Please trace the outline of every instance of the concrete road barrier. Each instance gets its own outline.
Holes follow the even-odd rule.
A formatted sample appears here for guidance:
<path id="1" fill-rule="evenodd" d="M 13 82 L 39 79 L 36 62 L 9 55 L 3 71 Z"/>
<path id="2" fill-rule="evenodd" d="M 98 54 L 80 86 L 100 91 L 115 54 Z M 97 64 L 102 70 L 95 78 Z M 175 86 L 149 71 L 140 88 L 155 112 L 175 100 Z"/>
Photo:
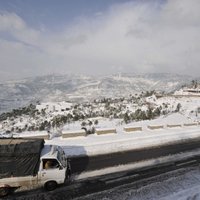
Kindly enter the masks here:
<path id="1" fill-rule="evenodd" d="M 180 124 L 167 124 L 168 129 L 169 128 L 182 127 L 182 125 Z"/>
<path id="2" fill-rule="evenodd" d="M 62 138 L 69 138 L 81 136 L 86 136 L 86 134 L 85 130 L 78 130 L 74 131 L 62 131 Z"/>
<path id="3" fill-rule="evenodd" d="M 197 123 L 185 123 L 182 125 L 187 126 L 197 126 L 199 124 Z"/>
<path id="4" fill-rule="evenodd" d="M 111 128 L 113 129 L 96 129 L 96 131 L 95 131 L 97 135 L 108 134 L 110 134 L 117 133 L 115 128 Z"/>
<path id="5" fill-rule="evenodd" d="M 142 127 L 124 127 L 124 131 L 127 132 L 141 131 L 142 131 Z"/>
<path id="6" fill-rule="evenodd" d="M 147 127 L 152 130 L 159 129 L 163 129 L 164 127 L 164 125 L 148 125 Z"/>

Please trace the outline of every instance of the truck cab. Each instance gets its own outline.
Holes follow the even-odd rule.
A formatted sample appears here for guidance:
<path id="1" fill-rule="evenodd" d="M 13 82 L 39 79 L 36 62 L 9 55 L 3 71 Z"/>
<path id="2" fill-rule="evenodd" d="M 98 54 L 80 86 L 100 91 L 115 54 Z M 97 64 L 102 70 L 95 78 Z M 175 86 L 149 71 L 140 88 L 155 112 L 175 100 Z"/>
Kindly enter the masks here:
<path id="1" fill-rule="evenodd" d="M 38 174 L 38 179 L 40 183 L 39 184 L 43 186 L 48 190 L 52 190 L 56 188 L 57 184 L 61 184 L 65 182 L 66 178 L 69 174 L 70 169 L 69 164 L 65 156 L 65 154 L 62 148 L 58 146 L 50 145 L 45 145 L 41 153 L 40 164 L 40 166 Z"/>

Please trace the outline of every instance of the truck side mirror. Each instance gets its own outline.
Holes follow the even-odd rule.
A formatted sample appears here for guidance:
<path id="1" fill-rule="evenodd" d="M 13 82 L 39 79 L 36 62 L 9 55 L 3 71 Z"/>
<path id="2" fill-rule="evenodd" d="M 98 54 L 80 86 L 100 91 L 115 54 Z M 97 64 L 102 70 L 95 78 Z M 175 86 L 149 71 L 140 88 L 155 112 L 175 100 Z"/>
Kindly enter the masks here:
<path id="1" fill-rule="evenodd" d="M 62 170 L 64 168 L 61 166 L 59 166 L 59 170 Z"/>

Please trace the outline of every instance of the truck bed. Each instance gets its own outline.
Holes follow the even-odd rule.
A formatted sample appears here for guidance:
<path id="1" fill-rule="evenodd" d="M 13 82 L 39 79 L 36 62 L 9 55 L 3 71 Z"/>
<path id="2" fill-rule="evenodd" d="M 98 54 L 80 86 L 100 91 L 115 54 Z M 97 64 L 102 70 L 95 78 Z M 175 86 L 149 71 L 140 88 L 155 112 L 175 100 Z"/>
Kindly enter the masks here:
<path id="1" fill-rule="evenodd" d="M 37 174 L 39 168 L 40 156 L 42 149 L 44 146 L 44 140 L 42 139 L 18 138 L 1 138 L 0 141 L 0 179 L 5 178 L 12 177 L 16 177 L 33 176 Z"/>

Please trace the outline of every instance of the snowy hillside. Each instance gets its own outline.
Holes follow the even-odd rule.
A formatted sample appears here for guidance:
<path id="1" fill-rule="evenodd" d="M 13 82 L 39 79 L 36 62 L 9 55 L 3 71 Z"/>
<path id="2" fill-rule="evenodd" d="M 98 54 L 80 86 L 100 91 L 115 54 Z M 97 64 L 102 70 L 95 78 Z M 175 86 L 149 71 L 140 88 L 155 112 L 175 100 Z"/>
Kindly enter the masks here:
<path id="1" fill-rule="evenodd" d="M 110 98 L 83 103 L 59 102 L 53 102 L 39 103 L 35 105 L 32 104 L 28 106 L 0 116 L 0 132 L 2 136 L 31 137 L 38 135 L 46 135 L 50 134 L 50 138 L 45 140 L 46 144 L 61 145 L 68 156 L 99 155 L 120 152 L 138 148 L 157 146 L 189 140 L 194 140 L 199 139 L 200 135 L 199 131 L 200 113 L 200 97 L 188 96 L 180 96 L 166 95 L 162 97 L 158 97 L 153 93 L 148 92 L 143 94 L 130 95 L 125 98 Z M 186 178 L 183 176 L 176 178 L 173 177 L 179 175 L 177 172 L 172 175 L 164 182 L 160 183 L 154 182 L 140 191 L 132 189 L 125 191 L 121 196 L 115 191 L 111 193 L 108 199 L 116 199 L 116 193 L 121 200 L 127 197 L 130 199 L 185 199 L 186 194 L 192 197 L 199 194 L 199 179 L 197 171 L 186 172 Z M 173 162 L 199 155 L 200 150 L 196 149 L 188 152 L 182 152 L 177 154 L 146 160 L 139 162 L 113 166 L 97 170 L 83 172 L 77 175 L 72 176 L 73 180 L 85 179 L 102 175 L 136 169 L 143 167 L 159 165 L 164 163 Z M 115 133 L 100 135 L 96 133 L 85 136 L 81 136 L 68 138 L 63 138 L 63 132 L 77 133 L 83 127 L 89 129 L 94 126 L 96 130 L 104 130 L 112 128 L 116 130 Z M 126 132 L 124 128 L 129 128 L 132 127 L 141 127 L 141 130 L 132 132 Z M 163 126 L 160 128 L 152 131 L 148 126 Z M 170 186 L 165 189 L 171 179 L 173 184 Z M 187 187 L 190 182 L 191 192 Z M 103 192 L 99 199 L 102 199 Z M 108 196 L 107 192 L 104 196 Z M 146 191 L 152 191 L 147 193 Z"/>
<path id="2" fill-rule="evenodd" d="M 11 112 L 4 113 L 0 115 L 0 132 L 5 133 L 5 132 L 18 133 L 26 131 L 51 131 L 60 130 L 64 127 L 69 130 L 80 129 L 84 127 L 90 129 L 93 127 L 101 129 L 103 128 L 114 127 L 121 131 L 123 126 L 134 124 L 136 126 L 149 125 L 153 122 L 155 124 L 161 124 L 166 125 L 170 118 L 172 124 L 175 120 L 178 124 L 198 122 L 200 121 L 200 97 L 184 97 L 170 96 L 156 97 L 156 95 L 148 92 L 142 94 L 130 95 L 125 98 L 106 98 L 89 102 L 77 103 L 65 102 L 67 101 L 59 102 L 50 102 L 34 104 L 30 104 L 29 106 L 15 109 Z"/>
<path id="3" fill-rule="evenodd" d="M 125 74 L 121 74 L 104 77 L 92 77 L 80 75 L 70 75 L 54 75 L 44 76 L 33 78 L 29 78 L 21 80 L 13 81 L 9 81 L 0 83 L 0 113 L 11 110 L 14 108 L 22 107 L 31 103 L 36 103 L 37 101 L 44 102 L 48 102 L 71 101 L 80 102 L 88 100 L 99 99 L 106 97 L 125 97 L 131 94 L 139 93 L 152 90 L 168 92 L 171 92 L 178 88 L 182 85 L 187 83 L 193 79 L 187 76 L 183 76 L 171 74 L 147 74 L 141 75 Z"/>

